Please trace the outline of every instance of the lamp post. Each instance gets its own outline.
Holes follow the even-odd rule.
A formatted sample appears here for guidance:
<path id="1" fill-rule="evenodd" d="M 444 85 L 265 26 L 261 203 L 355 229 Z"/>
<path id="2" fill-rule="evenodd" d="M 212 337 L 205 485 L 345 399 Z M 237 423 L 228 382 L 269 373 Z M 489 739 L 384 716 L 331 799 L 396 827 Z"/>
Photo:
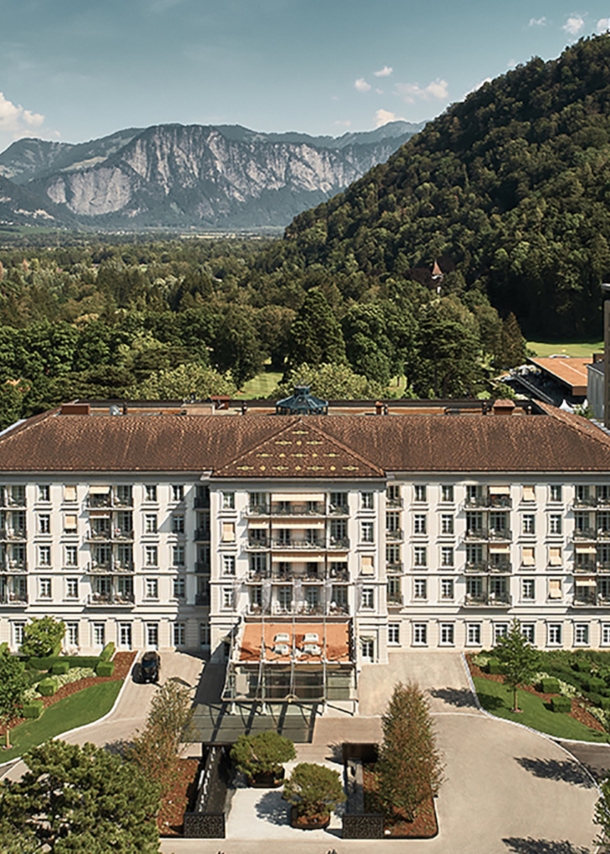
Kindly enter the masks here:
<path id="1" fill-rule="evenodd" d="M 601 287 L 604 298 L 604 425 L 610 429 L 610 324 L 610 283 L 602 283 Z"/>

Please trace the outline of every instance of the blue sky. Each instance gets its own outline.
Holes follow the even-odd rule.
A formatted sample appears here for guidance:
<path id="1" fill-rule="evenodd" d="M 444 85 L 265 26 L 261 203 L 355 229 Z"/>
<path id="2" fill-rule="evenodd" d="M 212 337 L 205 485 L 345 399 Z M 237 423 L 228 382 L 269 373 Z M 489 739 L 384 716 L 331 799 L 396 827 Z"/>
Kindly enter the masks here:
<path id="1" fill-rule="evenodd" d="M 298 130 L 314 134 L 338 135 L 348 130 L 367 130 L 395 117 L 417 122 L 435 116 L 484 81 L 536 55 L 549 60 L 580 37 L 606 30 L 610 25 L 610 0 L 577 8 L 543 0 L 488 0 L 484 3 L 437 0 L 435 4 L 405 0 L 158 0 L 0 0 L 0 151 L 21 135 L 77 142 L 105 135 L 125 127 L 142 127 L 157 123 L 241 124 L 262 131 Z"/>

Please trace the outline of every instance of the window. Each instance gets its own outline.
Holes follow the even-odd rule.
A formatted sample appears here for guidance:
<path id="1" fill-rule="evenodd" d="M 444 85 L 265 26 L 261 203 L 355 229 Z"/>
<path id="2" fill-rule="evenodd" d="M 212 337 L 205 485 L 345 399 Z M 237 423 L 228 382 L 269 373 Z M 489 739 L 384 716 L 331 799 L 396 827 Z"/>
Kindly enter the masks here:
<path id="1" fill-rule="evenodd" d="M 177 485 L 171 485 L 171 492 L 172 500 L 176 502 L 183 501 L 184 497 L 184 486 L 181 484 Z"/>
<path id="2" fill-rule="evenodd" d="M 40 514 L 38 518 L 38 527 L 39 533 L 44 534 L 50 534 L 50 514 Z"/>
<path id="3" fill-rule="evenodd" d="M 131 649 L 132 643 L 132 624 L 128 622 L 122 622 L 124 623 L 119 623 L 118 630 L 119 647 L 126 649 Z"/>
<path id="4" fill-rule="evenodd" d="M 412 623 L 413 637 L 413 645 L 418 646 L 423 646 L 427 645 L 427 623 Z"/>
<path id="5" fill-rule="evenodd" d="M 21 622 L 14 622 L 12 625 L 13 639 L 13 643 L 15 647 L 19 647 L 23 642 L 23 636 L 25 623 L 20 621 Z"/>
<path id="6" fill-rule="evenodd" d="M 173 642 L 175 647 L 181 647 L 185 646 L 186 640 L 186 628 L 185 623 L 179 622 L 173 624 Z"/>
<path id="7" fill-rule="evenodd" d="M 453 579 L 441 579 L 441 599 L 446 600 L 454 600 L 454 583 Z"/>
<path id="8" fill-rule="evenodd" d="M 179 534 L 183 534 L 185 530 L 185 518 L 183 514 L 177 515 L 177 514 L 172 516 L 172 533 Z"/>
<path id="9" fill-rule="evenodd" d="M 523 547 L 521 551 L 521 562 L 522 566 L 531 567 L 535 567 L 535 547 Z"/>
<path id="10" fill-rule="evenodd" d="M 105 646 L 105 623 L 101 622 L 96 622 L 92 624 L 92 638 L 94 646 Z"/>
<path id="11" fill-rule="evenodd" d="M 417 502 L 425 502 L 426 500 L 427 489 L 426 485 L 416 484 L 414 487 L 414 500 Z"/>
<path id="12" fill-rule="evenodd" d="M 549 566 L 562 566 L 562 549 L 559 547 L 549 547 Z"/>
<path id="13" fill-rule="evenodd" d="M 454 489 L 453 485 L 441 485 L 441 500 L 444 502 L 454 502 Z"/>
<path id="14" fill-rule="evenodd" d="M 150 648 L 158 648 L 158 642 L 159 628 L 158 623 L 146 623 L 146 645 Z"/>
<path id="15" fill-rule="evenodd" d="M 222 555 L 222 570 L 223 574 L 228 575 L 234 576 L 236 571 L 236 559 L 234 555 Z M 250 557 L 259 557 L 266 558 L 266 555 L 253 555 Z M 266 560 L 265 561 L 265 569 L 266 567 Z"/>
<path id="16" fill-rule="evenodd" d="M 547 644 L 550 646 L 557 646 L 561 645 L 562 641 L 562 623 L 549 623 L 547 626 Z"/>
<path id="17" fill-rule="evenodd" d="M 454 551 L 453 547 L 447 547 L 443 546 L 441 549 L 441 565 L 444 567 L 454 567 Z"/>
<path id="18" fill-rule="evenodd" d="M 413 518 L 414 522 L 414 534 L 425 534 L 427 526 L 426 523 L 426 514 L 415 514 Z"/>
<path id="19" fill-rule="evenodd" d="M 441 534 L 454 534 L 454 519 L 453 515 L 449 514 L 441 514 Z"/>
<path id="20" fill-rule="evenodd" d="M 508 632 L 508 624 L 504 623 L 495 623 L 493 626 L 493 641 L 495 646 L 500 639 L 507 636 Z"/>
<path id="21" fill-rule="evenodd" d="M 374 640 L 370 639 L 361 639 L 361 647 L 362 659 L 369 662 L 374 662 Z"/>
<path id="22" fill-rule="evenodd" d="M 587 646 L 589 643 L 589 624 L 585 623 L 576 623 L 574 626 L 574 641 L 575 645 L 583 646 Z"/>
<path id="23" fill-rule="evenodd" d="M 420 567 L 427 566 L 427 548 L 424 546 L 415 546 L 414 549 L 414 565 Z"/>
<path id="24" fill-rule="evenodd" d="M 401 562 L 401 545 L 386 545 L 386 562 L 389 567 L 394 566 L 399 566 Z"/>
<path id="25" fill-rule="evenodd" d="M 158 566 L 158 550 L 157 546 L 145 546 L 145 566 Z"/>
<path id="26" fill-rule="evenodd" d="M 363 509 L 370 510 L 374 509 L 374 494 L 371 492 L 361 492 L 361 508 Z"/>
<path id="27" fill-rule="evenodd" d="M 277 597 L 278 604 L 280 611 L 285 613 L 290 611 L 292 607 L 292 588 L 289 586 L 280 586 L 278 590 Z"/>
<path id="28" fill-rule="evenodd" d="M 173 581 L 173 595 L 175 599 L 181 599 L 185 598 L 185 577 L 176 577 Z"/>
<path id="29" fill-rule="evenodd" d="M 77 546 L 69 545 L 64 547 L 65 561 L 65 566 L 76 566 L 78 562 Z"/>
<path id="30" fill-rule="evenodd" d="M 50 546 L 39 546 L 38 552 L 39 562 L 38 566 L 51 566 L 51 550 Z"/>
<path id="31" fill-rule="evenodd" d="M 548 586 L 548 598 L 558 600 L 562 599 L 562 583 L 561 579 L 549 579 Z"/>
<path id="32" fill-rule="evenodd" d="M 481 645 L 481 625 L 478 623 L 467 623 L 466 628 L 466 642 L 468 645 L 479 646 Z"/>
<path id="33" fill-rule="evenodd" d="M 448 645 L 452 646 L 454 643 L 454 623 L 440 623 L 440 645 Z"/>
<path id="34" fill-rule="evenodd" d="M 364 521 L 361 524 L 361 541 L 365 543 L 374 543 L 374 522 Z"/>
<path id="35" fill-rule="evenodd" d="M 77 533 L 77 514 L 64 514 L 64 533 L 69 534 L 73 534 Z"/>
<path id="36" fill-rule="evenodd" d="M 148 534 L 157 533 L 158 529 L 157 524 L 157 514 L 145 514 L 144 521 L 144 532 Z"/>
<path id="37" fill-rule="evenodd" d="M 145 581 L 145 597 L 148 599 L 158 599 L 158 580 L 155 578 L 146 578 Z"/>
<path id="38" fill-rule="evenodd" d="M 205 647 L 210 647 L 210 627 L 208 623 L 200 623 L 199 628 L 199 634 L 200 646 Z"/>
<path id="39" fill-rule="evenodd" d="M 222 607 L 226 609 L 233 609 L 233 592 L 232 588 L 222 588 Z"/>
<path id="40" fill-rule="evenodd" d="M 66 634 L 65 639 L 68 646 L 74 647 L 78 646 L 79 642 L 79 626 L 78 622 L 66 622 Z"/>
<path id="41" fill-rule="evenodd" d="M 250 575 L 262 575 L 266 573 L 267 567 L 267 554 L 256 553 L 249 555 Z M 224 573 L 230 575 L 235 575 L 235 556 L 231 555 L 223 555 L 222 568 Z M 290 564 L 285 562 L 285 573 L 289 570 Z M 283 564 L 280 562 L 280 570 Z"/>
<path id="42" fill-rule="evenodd" d="M 536 501 L 535 486 L 527 485 L 522 487 L 522 500 L 525 502 L 532 502 Z"/>
<path id="43" fill-rule="evenodd" d="M 604 646 L 610 646 L 610 623 L 602 623 L 601 628 L 601 644 Z"/>
<path id="44" fill-rule="evenodd" d="M 387 600 L 389 605 L 402 605 L 402 600 L 401 581 L 400 577 L 393 576 L 387 579 Z"/>
<path id="45" fill-rule="evenodd" d="M 130 506 L 133 502 L 133 490 L 131 485 L 118 485 L 116 488 L 116 502 L 121 505 L 125 505 Z"/>
<path id="46" fill-rule="evenodd" d="M 390 506 L 402 506 L 401 492 L 401 488 L 398 484 L 387 485 L 386 492 L 386 497 L 387 501 Z"/>
<path id="47" fill-rule="evenodd" d="M 148 502 L 157 502 L 157 485 L 144 484 L 144 500 Z"/>
<path id="48" fill-rule="evenodd" d="M 426 579 L 414 579 L 414 599 L 425 600 L 427 599 L 427 583 Z"/>
<path id="49" fill-rule="evenodd" d="M 522 530 L 523 534 L 535 534 L 535 516 L 532 514 L 524 514 L 522 518 Z"/>
<path id="50" fill-rule="evenodd" d="M 371 587 L 365 587 L 362 589 L 361 606 L 363 608 L 371 609 L 374 608 L 374 589 Z"/>
<path id="51" fill-rule="evenodd" d="M 527 601 L 535 601 L 535 581 L 532 579 L 523 579 L 521 585 L 521 596 L 522 600 Z"/>
<path id="52" fill-rule="evenodd" d="M 387 512 L 386 515 L 386 531 L 391 534 L 400 534 L 400 514 L 397 512 Z M 396 537 L 392 537 L 392 539 L 396 539 Z"/>
<path id="53" fill-rule="evenodd" d="M 50 599 L 52 594 L 51 589 L 51 578 L 39 578 L 39 598 L 44 599 Z"/>
<path id="54" fill-rule="evenodd" d="M 223 510 L 235 510 L 235 492 L 222 492 L 222 503 L 221 505 Z"/>
<path id="55" fill-rule="evenodd" d="M 38 485 L 38 500 L 42 502 L 50 502 L 50 486 L 46 484 L 42 485 Z"/>
<path id="56" fill-rule="evenodd" d="M 66 578 L 66 599 L 78 599 L 78 578 Z"/>
<path id="57" fill-rule="evenodd" d="M 551 484 L 550 487 L 550 500 L 553 502 L 562 502 L 562 486 L 558 484 Z"/>
<path id="58" fill-rule="evenodd" d="M 77 489 L 76 485 L 65 485 L 63 497 L 65 502 L 73 503 L 77 501 Z"/>
<path id="59" fill-rule="evenodd" d="M 236 537 L 235 532 L 235 523 L 231 522 L 222 522 L 222 542 L 235 542 Z"/>
<path id="60" fill-rule="evenodd" d="M 400 623 L 388 623 L 388 645 L 400 645 Z"/>
<path id="61" fill-rule="evenodd" d="M 185 566 L 185 547 L 182 545 L 174 545 L 172 548 L 173 563 L 171 564 L 174 566 Z"/>
<path id="62" fill-rule="evenodd" d="M 562 534 L 562 516 L 558 514 L 551 514 L 549 517 L 549 534 Z"/>
<path id="63" fill-rule="evenodd" d="M 535 641 L 535 625 L 532 623 L 521 623 L 520 625 L 521 633 L 527 642 L 533 644 Z"/>

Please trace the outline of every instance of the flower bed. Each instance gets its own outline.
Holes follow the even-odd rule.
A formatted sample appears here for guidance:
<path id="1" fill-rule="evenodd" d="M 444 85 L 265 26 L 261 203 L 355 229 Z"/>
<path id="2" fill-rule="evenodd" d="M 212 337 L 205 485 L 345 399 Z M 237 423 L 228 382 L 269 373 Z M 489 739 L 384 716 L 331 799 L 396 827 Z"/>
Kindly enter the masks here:
<path id="1" fill-rule="evenodd" d="M 183 832 L 183 818 L 195 793 L 199 763 L 198 759 L 180 759 L 171 787 L 163 799 L 157 819 L 157 823 L 160 835 L 165 836 L 181 836 Z"/>
<path id="2" fill-rule="evenodd" d="M 435 837 L 438 833 L 438 824 L 433 797 L 431 797 L 422 803 L 417 810 L 413 821 L 408 821 L 404 814 L 396 813 L 392 816 L 386 816 L 378 794 L 378 780 L 374 764 L 364 764 L 363 769 L 364 811 L 370 813 L 384 813 L 384 836 L 392 838 L 419 838 L 426 839 Z"/>

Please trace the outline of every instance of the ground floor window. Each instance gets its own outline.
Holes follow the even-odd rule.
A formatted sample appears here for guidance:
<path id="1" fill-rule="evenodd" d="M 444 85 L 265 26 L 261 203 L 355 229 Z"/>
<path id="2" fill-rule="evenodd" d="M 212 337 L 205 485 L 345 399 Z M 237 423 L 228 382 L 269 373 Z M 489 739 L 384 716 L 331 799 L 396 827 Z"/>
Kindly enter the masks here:
<path id="1" fill-rule="evenodd" d="M 105 624 L 102 622 L 97 622 L 92 624 L 93 646 L 105 646 Z"/>
<path id="2" fill-rule="evenodd" d="M 440 645 L 447 645 L 451 646 L 454 645 L 454 623 L 440 623 Z"/>
<path id="3" fill-rule="evenodd" d="M 13 643 L 14 647 L 20 647 L 23 642 L 23 634 L 24 630 L 25 622 L 20 621 L 12 623 Z"/>
<path id="4" fill-rule="evenodd" d="M 562 641 L 562 627 L 561 623 L 549 623 L 547 627 L 547 644 L 550 646 L 557 646 L 561 645 Z"/>
<path id="5" fill-rule="evenodd" d="M 126 649 L 131 649 L 132 643 L 132 624 L 128 622 L 126 623 L 120 623 L 119 626 L 118 639 L 119 637 L 119 647 Z"/>
<path id="6" fill-rule="evenodd" d="M 148 648 L 156 649 L 158 646 L 158 636 L 159 628 L 158 623 L 147 623 L 145 628 L 146 644 Z"/>
<path id="7" fill-rule="evenodd" d="M 79 626 L 78 622 L 66 622 L 66 642 L 68 646 L 78 646 L 79 642 Z"/>
<path id="8" fill-rule="evenodd" d="M 400 623 L 388 623 L 388 644 L 393 645 L 400 645 Z"/>
<path id="9" fill-rule="evenodd" d="M 535 625 L 532 623 L 521 623 L 520 625 L 521 633 L 523 636 L 529 643 L 534 644 L 535 640 Z"/>
<path id="10" fill-rule="evenodd" d="M 200 623 L 199 632 L 200 646 L 205 647 L 210 647 L 210 627 L 208 623 Z"/>
<path id="11" fill-rule="evenodd" d="M 493 627 L 494 644 L 497 644 L 501 637 L 507 637 L 508 631 L 508 623 L 496 623 Z"/>
<path id="12" fill-rule="evenodd" d="M 576 623 L 574 627 L 574 645 L 587 646 L 589 643 L 589 625 L 586 623 Z"/>
<path id="13" fill-rule="evenodd" d="M 427 623 L 413 623 L 413 645 L 418 646 L 423 646 L 427 645 Z"/>
<path id="14" fill-rule="evenodd" d="M 179 622 L 173 624 L 173 639 L 175 647 L 184 647 L 186 643 L 186 628 L 185 623 L 177 623 Z"/>
<path id="15" fill-rule="evenodd" d="M 601 644 L 605 646 L 610 646 L 610 623 L 602 623 L 601 628 Z"/>
<path id="16" fill-rule="evenodd" d="M 374 639 L 361 639 L 361 649 L 362 657 L 363 661 L 370 662 L 374 661 Z"/>
<path id="17" fill-rule="evenodd" d="M 468 623 L 466 627 L 466 641 L 468 645 L 479 646 L 481 645 L 481 623 Z"/>

